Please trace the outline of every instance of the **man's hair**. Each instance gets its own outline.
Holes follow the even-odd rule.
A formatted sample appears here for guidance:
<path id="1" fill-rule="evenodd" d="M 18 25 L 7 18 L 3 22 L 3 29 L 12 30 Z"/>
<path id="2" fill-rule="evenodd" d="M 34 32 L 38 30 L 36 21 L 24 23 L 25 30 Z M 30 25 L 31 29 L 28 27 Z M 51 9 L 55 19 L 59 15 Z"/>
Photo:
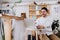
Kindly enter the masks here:
<path id="1" fill-rule="evenodd" d="M 44 7 L 40 9 L 43 10 L 43 9 L 47 11 L 45 12 L 48 12 L 48 9 L 46 7 Z"/>

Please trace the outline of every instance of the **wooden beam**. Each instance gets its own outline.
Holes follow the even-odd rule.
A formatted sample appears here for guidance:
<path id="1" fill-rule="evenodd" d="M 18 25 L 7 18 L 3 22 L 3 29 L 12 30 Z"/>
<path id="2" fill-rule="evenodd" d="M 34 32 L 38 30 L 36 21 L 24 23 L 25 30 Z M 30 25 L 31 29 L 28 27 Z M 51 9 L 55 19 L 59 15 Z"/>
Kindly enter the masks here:
<path id="1" fill-rule="evenodd" d="M 22 20 L 24 20 L 24 17 L 12 16 L 4 14 L 3 13 L 1 17 L 0 15 L 0 18 L 4 18 L 11 19 Z"/>
<path id="2" fill-rule="evenodd" d="M 5 40 L 12 40 L 11 35 L 12 27 L 11 23 L 11 19 L 4 18 L 3 25 L 4 23 L 4 28 Z"/>
<path id="3" fill-rule="evenodd" d="M 11 19 L 22 20 L 24 20 L 25 16 L 24 14 L 21 14 L 21 17 L 8 15 L 6 14 L 0 14 L 0 18 L 3 18 L 4 19 L 3 24 L 4 22 L 4 30 L 5 36 L 5 40 L 12 40 L 11 35 L 12 27 L 11 23 Z"/>
<path id="4" fill-rule="evenodd" d="M 1 13 L 0 18 L 3 18 L 5 20 L 3 22 L 4 26 L 4 30 L 5 36 L 5 40 L 12 40 L 11 35 L 12 30 L 11 19 L 22 20 L 24 20 L 24 17 L 23 16 L 21 17 L 8 15 L 6 14 L 2 14 Z"/>
<path id="5" fill-rule="evenodd" d="M 8 2 L 1 2 L 0 4 L 6 4 L 10 2 Z"/>

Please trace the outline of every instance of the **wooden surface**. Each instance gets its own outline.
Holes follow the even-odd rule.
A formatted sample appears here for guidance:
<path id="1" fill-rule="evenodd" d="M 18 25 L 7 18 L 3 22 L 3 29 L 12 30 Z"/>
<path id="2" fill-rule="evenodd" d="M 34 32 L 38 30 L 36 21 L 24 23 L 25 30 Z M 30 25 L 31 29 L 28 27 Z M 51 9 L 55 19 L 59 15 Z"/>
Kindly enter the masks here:
<path id="1" fill-rule="evenodd" d="M 0 18 L 6 18 L 13 19 L 20 20 L 24 20 L 24 17 L 12 16 L 4 14 L 3 13 L 1 17 L 0 15 Z"/>
<path id="2" fill-rule="evenodd" d="M 7 18 L 4 18 L 4 23 L 3 21 L 4 25 L 4 30 L 5 36 L 5 40 L 12 40 L 11 37 L 11 29 L 12 31 L 11 19 Z"/>
<path id="3" fill-rule="evenodd" d="M 12 40 L 11 35 L 12 27 L 11 22 L 12 24 L 11 19 L 22 20 L 24 20 L 24 17 L 20 17 L 7 15 L 5 14 L 1 14 L 0 18 L 3 18 L 4 19 L 3 23 L 4 25 L 4 30 L 5 36 L 5 40 Z"/>
<path id="4" fill-rule="evenodd" d="M 49 36 L 51 40 L 60 40 L 59 36 L 58 38 L 55 34 L 53 34 Z"/>

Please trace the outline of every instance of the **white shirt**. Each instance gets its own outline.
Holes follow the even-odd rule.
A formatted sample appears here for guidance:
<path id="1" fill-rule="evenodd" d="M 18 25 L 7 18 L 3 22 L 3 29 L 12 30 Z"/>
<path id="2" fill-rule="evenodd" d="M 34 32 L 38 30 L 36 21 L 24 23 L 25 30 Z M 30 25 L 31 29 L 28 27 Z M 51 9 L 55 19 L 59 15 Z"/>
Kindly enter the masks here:
<path id="1" fill-rule="evenodd" d="M 41 25 L 43 25 L 45 27 L 42 32 L 44 35 L 44 33 L 48 35 L 52 34 L 52 30 L 51 25 L 53 21 L 51 17 L 52 16 L 48 16 L 46 17 L 41 17 L 36 20 L 36 26 Z M 41 33 L 40 31 L 39 35 Z"/>

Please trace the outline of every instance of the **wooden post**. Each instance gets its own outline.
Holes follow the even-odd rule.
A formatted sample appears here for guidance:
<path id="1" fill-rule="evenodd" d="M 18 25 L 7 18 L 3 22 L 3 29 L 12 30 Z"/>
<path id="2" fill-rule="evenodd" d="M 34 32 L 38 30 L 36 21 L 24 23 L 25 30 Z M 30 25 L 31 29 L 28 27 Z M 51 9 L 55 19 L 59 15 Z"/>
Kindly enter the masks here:
<path id="1" fill-rule="evenodd" d="M 38 40 L 38 34 L 37 33 L 38 31 L 36 29 L 36 40 Z"/>
<path id="2" fill-rule="evenodd" d="M 5 40 L 12 40 L 11 37 L 11 29 L 12 31 L 11 19 L 9 18 L 4 18 L 4 23 L 3 21 L 4 25 L 4 30 L 5 36 Z"/>
<path id="3" fill-rule="evenodd" d="M 12 30 L 12 26 L 11 23 L 12 23 L 11 19 L 13 19 L 13 18 L 17 20 L 24 20 L 24 17 L 10 16 L 5 14 L 2 14 L 0 17 L 1 18 L 5 19 L 4 20 L 3 22 L 4 26 L 4 30 L 5 36 L 5 40 L 12 40 L 11 35 Z"/>

